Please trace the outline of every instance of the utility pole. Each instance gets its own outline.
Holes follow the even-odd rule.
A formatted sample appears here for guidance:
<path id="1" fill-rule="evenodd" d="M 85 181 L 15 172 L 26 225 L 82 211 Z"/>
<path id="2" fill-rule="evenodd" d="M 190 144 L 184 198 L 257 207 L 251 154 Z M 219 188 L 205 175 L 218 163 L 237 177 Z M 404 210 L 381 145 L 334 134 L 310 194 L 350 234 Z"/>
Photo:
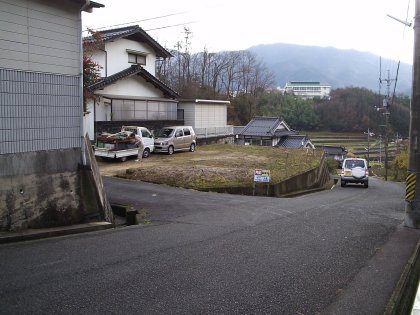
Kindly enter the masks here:
<path id="1" fill-rule="evenodd" d="M 368 126 L 368 128 L 367 133 L 365 131 L 364 134 L 367 134 L 367 159 L 368 165 L 370 164 L 370 137 L 374 135 L 374 134 Z"/>
<path id="2" fill-rule="evenodd" d="M 389 114 L 390 96 L 390 86 L 392 82 L 396 80 L 397 79 L 390 79 L 390 72 L 391 71 L 387 70 L 387 79 L 384 79 L 380 78 L 379 80 L 381 84 L 384 80 L 387 84 L 387 95 L 385 99 L 383 101 L 383 105 L 385 118 L 384 133 L 384 147 L 385 159 L 384 163 L 385 169 L 385 173 L 384 177 L 385 181 L 387 181 L 388 173 L 388 144 L 389 140 L 388 139 L 389 117 L 390 113 Z"/>
<path id="3" fill-rule="evenodd" d="M 414 43 L 413 72 L 412 93 L 410 108 L 409 142 L 409 151 L 408 172 L 406 180 L 406 194 L 405 198 L 406 202 L 405 207 L 405 218 L 404 222 L 407 227 L 416 228 L 420 228 L 420 145 L 419 141 L 420 115 L 420 0 L 415 0 Z"/>
<path id="4" fill-rule="evenodd" d="M 367 140 L 368 139 L 367 155 L 368 165 L 369 167 L 370 161 L 370 132 L 371 134 L 370 129 L 368 126 Z"/>
<path id="5" fill-rule="evenodd" d="M 379 162 L 381 165 L 382 159 L 382 135 L 380 135 L 379 138 Z"/>

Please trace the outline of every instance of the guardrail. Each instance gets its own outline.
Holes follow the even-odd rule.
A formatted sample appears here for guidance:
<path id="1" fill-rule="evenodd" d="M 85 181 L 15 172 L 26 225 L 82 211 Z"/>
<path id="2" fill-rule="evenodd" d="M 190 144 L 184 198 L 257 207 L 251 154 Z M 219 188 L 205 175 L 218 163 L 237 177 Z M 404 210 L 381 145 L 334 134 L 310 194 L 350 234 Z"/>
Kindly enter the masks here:
<path id="1" fill-rule="evenodd" d="M 198 128 L 194 128 L 197 138 L 207 138 L 225 136 L 233 136 L 233 126 L 229 125 L 229 126 L 218 127 Z"/>

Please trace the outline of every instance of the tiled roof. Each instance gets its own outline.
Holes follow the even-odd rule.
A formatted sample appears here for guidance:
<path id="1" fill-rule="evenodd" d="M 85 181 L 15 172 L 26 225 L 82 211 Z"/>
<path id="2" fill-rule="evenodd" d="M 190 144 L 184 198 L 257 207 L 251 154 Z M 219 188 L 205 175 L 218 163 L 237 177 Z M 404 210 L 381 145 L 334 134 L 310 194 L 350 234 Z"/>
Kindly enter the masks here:
<path id="1" fill-rule="evenodd" d="M 284 129 L 283 130 L 279 129 L 278 128 L 275 132 L 275 136 L 278 137 L 286 136 L 290 135 L 294 135 L 298 133 L 297 131 Z"/>
<path id="2" fill-rule="evenodd" d="M 101 39 L 105 42 L 111 41 L 120 38 L 127 38 L 136 41 L 149 44 L 156 52 L 156 56 L 164 58 L 172 57 L 173 55 L 168 51 L 164 48 L 141 28 L 137 25 L 133 25 L 135 26 L 130 26 L 119 28 L 100 31 L 96 31 L 101 35 Z M 84 41 L 92 41 L 94 37 L 90 36 L 84 38 Z"/>
<path id="3" fill-rule="evenodd" d="M 254 117 L 243 129 L 239 134 L 245 136 L 274 136 L 276 131 L 276 130 L 282 121 L 279 117 Z"/>
<path id="4" fill-rule="evenodd" d="M 72 0 L 70 1 L 75 2 L 81 5 L 83 10 L 87 12 L 89 12 L 94 8 L 101 8 L 105 6 L 103 4 L 92 1 L 80 0 Z"/>
<path id="5" fill-rule="evenodd" d="M 148 82 L 152 84 L 163 92 L 166 97 L 170 97 L 175 98 L 179 96 L 178 93 L 173 90 L 155 77 L 142 67 L 139 65 L 133 65 L 126 69 L 115 74 L 99 80 L 93 84 L 89 86 L 90 91 L 94 91 L 103 88 L 108 85 L 113 83 L 117 81 L 132 75 L 139 75 Z"/>
<path id="6" fill-rule="evenodd" d="M 244 126 L 233 126 L 233 131 L 234 135 L 237 135 L 241 133 L 244 128 Z"/>
<path id="7" fill-rule="evenodd" d="M 293 148 L 301 148 L 305 146 L 307 144 L 308 140 L 306 136 L 304 135 L 291 135 L 281 139 L 277 145 L 280 147 Z"/>
<path id="8" fill-rule="evenodd" d="M 340 146 L 322 146 L 322 148 L 324 151 L 326 153 L 330 155 L 339 155 L 346 154 L 347 152 L 347 151 L 344 147 Z"/>

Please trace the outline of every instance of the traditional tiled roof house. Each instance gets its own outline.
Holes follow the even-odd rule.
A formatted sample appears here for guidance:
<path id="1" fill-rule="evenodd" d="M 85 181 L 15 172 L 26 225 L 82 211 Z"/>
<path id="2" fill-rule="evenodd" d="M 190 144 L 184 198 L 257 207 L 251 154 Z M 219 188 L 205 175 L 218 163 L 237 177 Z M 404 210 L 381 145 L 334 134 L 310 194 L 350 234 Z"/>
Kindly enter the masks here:
<path id="1" fill-rule="evenodd" d="M 155 77 L 155 67 L 157 58 L 168 58 L 173 56 L 139 26 L 135 25 L 126 27 L 101 31 L 97 32 L 102 43 L 102 47 L 95 50 L 92 54 L 92 59 L 101 66 L 100 79 L 89 87 L 96 97 L 94 101 L 88 103 L 85 115 L 85 128 L 91 139 L 94 139 L 96 133 L 114 128 L 118 128 L 122 125 L 145 125 L 153 130 L 153 122 L 157 126 L 161 125 L 163 120 L 166 124 L 178 124 L 177 109 L 177 102 L 178 93 Z M 89 43 L 94 37 L 88 37 L 83 40 Z"/>

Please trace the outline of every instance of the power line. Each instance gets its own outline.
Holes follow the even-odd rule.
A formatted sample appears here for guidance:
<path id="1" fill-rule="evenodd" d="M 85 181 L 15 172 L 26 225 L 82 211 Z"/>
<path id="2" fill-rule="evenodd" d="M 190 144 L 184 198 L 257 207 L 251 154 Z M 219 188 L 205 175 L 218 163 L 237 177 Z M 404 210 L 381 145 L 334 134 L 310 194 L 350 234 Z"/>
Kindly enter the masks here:
<path id="1" fill-rule="evenodd" d="M 154 28 L 146 30 L 144 31 L 150 31 L 162 29 L 173 27 L 185 25 L 196 23 L 198 21 L 191 21 L 189 22 L 188 22 L 177 24 L 166 26 Z"/>
<path id="2" fill-rule="evenodd" d="M 132 24 L 148 21 L 155 20 L 172 16 L 180 15 L 186 13 L 188 13 L 188 11 L 181 11 L 183 12 L 178 12 L 160 16 L 149 18 L 144 19 L 135 21 L 111 25 L 95 28 L 95 30 L 99 30 L 109 28 L 115 27 Z M 166 27 L 161 27 L 164 28 L 168 28 Z M 88 30 L 84 30 L 84 32 L 86 31 Z M 174 25 L 177 26 L 179 25 Z M 190 21 L 189 23 L 191 23 Z M 168 27 L 170 27 L 169 25 Z"/>

